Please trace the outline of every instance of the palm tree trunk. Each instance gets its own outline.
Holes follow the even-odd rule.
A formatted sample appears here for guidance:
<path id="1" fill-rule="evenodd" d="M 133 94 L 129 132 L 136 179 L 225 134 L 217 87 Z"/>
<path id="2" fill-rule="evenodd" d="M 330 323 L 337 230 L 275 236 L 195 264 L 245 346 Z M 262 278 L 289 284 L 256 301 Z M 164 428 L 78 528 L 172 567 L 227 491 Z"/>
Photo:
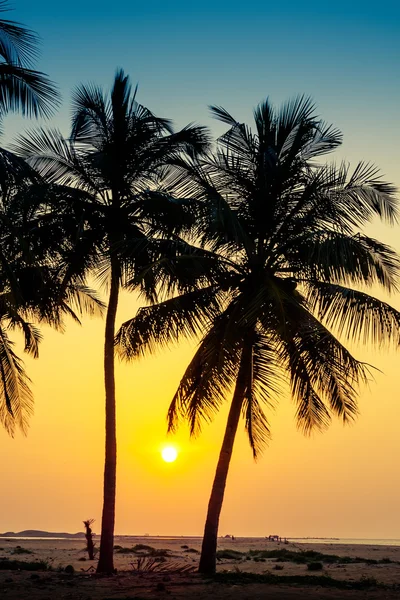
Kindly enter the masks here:
<path id="1" fill-rule="evenodd" d="M 118 304 L 119 288 L 119 266 L 116 259 L 111 258 L 111 283 L 109 300 L 106 319 L 104 354 L 105 400 L 106 415 L 105 420 L 105 456 L 103 505 L 99 562 L 97 568 L 97 573 L 110 573 L 114 572 L 113 556 L 115 511 L 116 487 L 116 461 L 117 455 L 116 432 L 116 410 L 114 364 L 114 347 L 115 323 Z"/>
<path id="2" fill-rule="evenodd" d="M 222 507 L 227 477 L 233 449 L 236 434 L 239 421 L 248 379 L 247 375 L 249 367 L 251 367 L 251 355 L 252 349 L 250 344 L 243 349 L 243 350 L 234 393 L 228 417 L 226 429 L 219 457 L 209 502 L 200 558 L 199 568 L 199 572 L 205 574 L 214 574 L 216 570 L 216 560 L 218 529 L 220 515 Z"/>

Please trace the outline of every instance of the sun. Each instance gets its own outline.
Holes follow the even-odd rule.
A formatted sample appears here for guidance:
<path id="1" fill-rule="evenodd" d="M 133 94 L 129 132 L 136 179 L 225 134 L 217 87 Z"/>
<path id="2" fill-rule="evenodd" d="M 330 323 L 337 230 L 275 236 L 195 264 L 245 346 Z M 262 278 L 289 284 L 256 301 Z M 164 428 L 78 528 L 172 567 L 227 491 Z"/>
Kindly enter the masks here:
<path id="1" fill-rule="evenodd" d="M 171 446 L 167 446 L 162 449 L 161 454 L 162 457 L 164 461 L 169 463 L 175 461 L 178 455 L 178 453 L 175 447 Z"/>

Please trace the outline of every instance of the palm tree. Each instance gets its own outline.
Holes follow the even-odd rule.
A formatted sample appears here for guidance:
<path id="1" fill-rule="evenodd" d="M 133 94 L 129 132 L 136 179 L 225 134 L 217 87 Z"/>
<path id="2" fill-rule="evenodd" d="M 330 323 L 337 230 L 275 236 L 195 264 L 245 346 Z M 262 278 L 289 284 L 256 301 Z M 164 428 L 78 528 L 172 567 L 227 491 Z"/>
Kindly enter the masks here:
<path id="1" fill-rule="evenodd" d="M 52 109 L 58 101 L 58 93 L 53 84 L 44 73 L 31 69 L 37 57 L 38 37 L 31 31 L 13 21 L 0 19 L 0 122 L 9 111 L 21 111 L 24 116 L 47 117 L 52 113 Z M 0 0 L 0 13 L 8 11 L 9 5 L 8 1 Z"/>
<path id="2" fill-rule="evenodd" d="M 58 236 L 54 234 L 54 218 L 58 218 L 48 199 L 50 190 L 24 161 L 4 149 L 0 149 L 0 422 L 12 437 L 17 426 L 26 434 L 29 418 L 33 410 L 33 398 L 30 386 L 30 380 L 9 336 L 9 332 L 15 329 L 20 330 L 24 338 L 26 352 L 38 358 L 41 335 L 37 325 L 47 323 L 61 331 L 64 326 L 64 318 L 67 314 L 79 322 L 78 313 L 102 313 L 102 304 L 93 293 L 77 278 L 70 278 L 65 285 L 61 257 L 73 240 L 72 236 L 61 245 Z"/>
<path id="3" fill-rule="evenodd" d="M 183 160 L 170 179 L 171 190 L 204 203 L 203 219 L 196 222 L 199 240 L 209 254 L 212 276 L 177 296 L 139 310 L 135 318 L 123 324 L 116 338 L 122 356 L 129 359 L 182 336 L 202 335 L 199 346 L 183 376 L 168 412 L 169 431 L 175 430 L 180 418 L 188 419 L 192 435 L 199 433 L 202 421 L 209 421 L 233 389 L 228 419 L 209 501 L 199 568 L 202 573 L 215 573 L 218 525 L 236 432 L 242 414 L 253 454 L 256 459 L 270 437 L 268 421 L 263 409 L 284 393 L 287 384 L 296 403 L 298 425 L 305 433 L 327 427 L 333 413 L 347 423 L 357 414 L 357 386 L 368 378 L 368 368 L 347 350 L 340 339 L 372 341 L 379 344 L 393 340 L 397 345 L 400 340 L 400 313 L 366 292 L 373 283 L 388 292 L 396 290 L 400 262 L 394 251 L 384 244 L 362 233 L 363 228 L 374 216 L 393 224 L 398 218 L 394 187 L 382 181 L 374 167 L 360 163 L 350 175 L 348 166 L 320 164 L 316 160 L 341 144 L 341 134 L 315 117 L 310 99 L 299 97 L 276 111 L 267 99 L 254 111 L 255 131 L 236 121 L 224 108 L 212 107 L 212 114 L 230 127 L 218 141 L 216 153 L 200 160 Z"/>
<path id="4" fill-rule="evenodd" d="M 136 90 L 132 91 L 129 79 L 122 70 L 117 70 L 110 94 L 105 94 L 101 88 L 93 85 L 81 86 L 74 93 L 71 137 L 67 140 L 57 131 L 38 130 L 19 140 L 19 151 L 46 181 L 53 183 L 75 195 L 69 203 L 62 201 L 60 207 L 61 220 L 78 222 L 73 215 L 80 214 L 81 222 L 75 230 L 77 242 L 65 258 L 65 282 L 72 273 L 83 278 L 89 273 L 93 273 L 109 286 L 109 294 L 105 330 L 104 359 L 106 422 L 104 495 L 98 572 L 113 572 L 113 546 L 116 481 L 116 416 L 114 362 L 114 342 L 116 317 L 121 286 L 129 287 L 136 271 L 140 271 L 160 253 L 167 242 L 167 238 L 175 235 L 187 224 L 192 224 L 193 218 L 184 200 L 180 202 L 163 193 L 162 180 L 167 173 L 166 164 L 177 160 L 181 154 L 201 152 L 209 143 L 204 128 L 189 126 L 174 134 L 169 120 L 159 118 L 136 101 Z M 157 282 L 149 276 L 143 278 L 142 288 L 155 298 Z"/>

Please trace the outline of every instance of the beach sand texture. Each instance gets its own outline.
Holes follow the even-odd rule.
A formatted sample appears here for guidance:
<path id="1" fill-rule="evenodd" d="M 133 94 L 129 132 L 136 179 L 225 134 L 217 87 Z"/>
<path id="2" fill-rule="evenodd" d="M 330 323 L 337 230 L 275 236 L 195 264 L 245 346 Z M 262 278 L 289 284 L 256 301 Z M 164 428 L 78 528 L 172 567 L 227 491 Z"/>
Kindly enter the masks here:
<path id="1" fill-rule="evenodd" d="M 245 556 L 237 560 L 223 559 L 218 562 L 218 571 L 263 573 L 267 572 L 278 576 L 297 575 L 319 576 L 323 575 L 351 583 L 362 578 L 374 578 L 378 583 L 385 584 L 386 589 L 353 590 L 328 588 L 299 584 L 288 586 L 284 585 L 220 583 L 206 582 L 196 574 L 174 574 L 156 573 L 138 574 L 132 572 L 132 564 L 137 565 L 138 555 L 131 552 L 115 552 L 115 565 L 119 574 L 110 578 L 98 577 L 90 573 L 97 562 L 87 560 L 84 539 L 41 540 L 31 539 L 22 540 L 2 538 L 0 542 L 0 557 L 30 561 L 45 561 L 52 567 L 52 571 L 34 573 L 27 571 L 0 571 L 0 597 L 5 599 L 56 600 L 64 598 L 71 600 L 139 599 L 164 597 L 180 599 L 196 596 L 196 600 L 211 598 L 219 599 L 310 598 L 332 599 L 337 598 L 400 598 L 400 592 L 400 546 L 383 546 L 325 543 L 321 544 L 303 543 L 278 544 L 262 538 L 219 539 L 219 548 L 246 553 L 250 550 L 292 550 L 296 551 L 313 550 L 322 553 L 377 561 L 387 559 L 394 562 L 371 564 L 363 562 L 348 564 L 324 564 L 323 570 L 313 573 L 307 570 L 307 565 L 284 561 L 278 563 L 275 558 L 261 561 L 248 560 Z M 157 550 L 167 550 L 166 564 L 197 567 L 201 538 L 115 537 L 115 545 L 124 548 L 131 548 L 137 544 L 145 544 Z M 63 571 L 67 565 L 73 565 L 75 572 L 73 576 L 68 575 Z M 20 554 L 17 545 L 32 553 Z M 399 589 L 395 590 L 389 589 L 397 584 Z"/>

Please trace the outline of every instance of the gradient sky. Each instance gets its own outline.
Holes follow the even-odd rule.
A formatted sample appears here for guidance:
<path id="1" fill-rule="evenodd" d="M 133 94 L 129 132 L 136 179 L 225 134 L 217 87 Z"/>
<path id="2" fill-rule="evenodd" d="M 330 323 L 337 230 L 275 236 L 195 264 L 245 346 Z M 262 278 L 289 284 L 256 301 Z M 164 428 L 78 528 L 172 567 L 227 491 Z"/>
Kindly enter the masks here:
<path id="1" fill-rule="evenodd" d="M 267 2 L 206 2 L 190 5 L 183 2 L 100 2 L 91 0 L 62 3 L 14 1 L 16 10 L 9 15 L 36 30 L 42 38 L 42 54 L 39 65 L 60 87 L 64 102 L 52 122 L 68 133 L 70 91 L 78 83 L 92 81 L 109 86 L 117 66 L 123 67 L 139 85 L 139 100 L 161 116 L 171 117 L 179 127 L 191 121 L 208 124 L 216 135 L 224 129 L 209 118 L 207 104 L 223 105 L 240 120 L 250 121 L 252 108 L 268 94 L 277 104 L 294 93 L 312 94 L 322 117 L 343 130 L 345 142 L 336 159 L 371 160 L 381 168 L 387 179 L 399 185 L 400 93 L 400 12 L 397 2 L 286 2 L 269 7 Z M 286 398 L 271 416 L 273 440 L 261 460 L 254 464 L 242 427 L 237 439 L 221 521 L 220 534 L 310 536 L 400 538 L 399 418 L 400 354 L 355 347 L 355 354 L 383 370 L 360 395 L 360 417 L 352 428 L 334 423 L 327 433 L 305 438 L 295 429 L 293 404 Z M 13 441 L 0 429 L 2 498 L 0 516 L 0 531 L 30 528 L 78 531 L 84 518 L 95 517 L 95 532 L 100 529 L 104 434 L 102 352 L 104 322 L 88 319 L 81 328 L 71 323 L 63 336 L 45 328 L 40 361 L 25 360 L 34 383 L 36 410 L 27 439 L 19 435 Z M 226 417 L 226 410 L 192 442 L 185 428 L 172 440 L 182 451 L 176 463 L 167 466 L 158 456 L 166 437 L 165 411 L 195 345 L 185 342 L 177 348 L 128 366 L 117 365 L 119 459 L 116 531 L 120 533 L 201 534 L 207 502 Z M 374 224 L 369 232 L 400 249 L 399 228 L 391 230 Z M 11 115 L 6 122 L 4 145 L 31 123 Z M 118 322 L 133 315 L 138 305 L 133 296 L 123 295 Z M 399 296 L 390 300 L 400 310 Z"/>

